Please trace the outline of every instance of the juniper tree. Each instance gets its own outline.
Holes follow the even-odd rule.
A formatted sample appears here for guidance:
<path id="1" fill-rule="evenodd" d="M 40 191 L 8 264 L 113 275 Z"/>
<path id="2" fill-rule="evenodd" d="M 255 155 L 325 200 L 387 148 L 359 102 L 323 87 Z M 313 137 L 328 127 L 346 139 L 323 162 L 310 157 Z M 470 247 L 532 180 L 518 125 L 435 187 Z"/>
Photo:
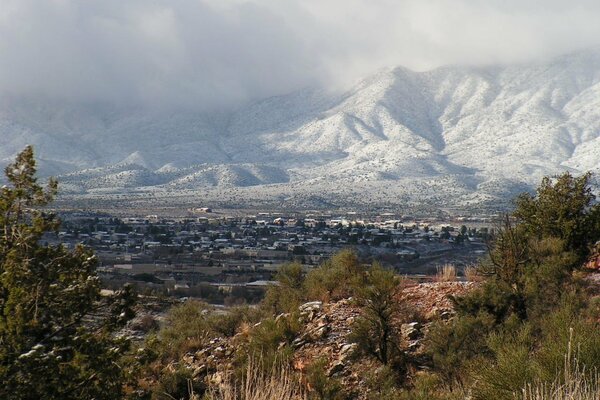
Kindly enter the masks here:
<path id="1" fill-rule="evenodd" d="M 361 308 L 361 314 L 352 325 L 352 331 L 349 338 L 351 342 L 356 342 L 358 351 L 368 355 L 373 356 L 385 365 L 393 363 L 396 368 L 403 367 L 403 355 L 400 349 L 400 334 L 396 325 L 401 316 L 401 309 L 395 296 L 398 286 L 398 282 L 394 273 L 376 264 L 368 271 L 367 283 L 356 288 L 356 302 Z"/>
<path id="2" fill-rule="evenodd" d="M 43 234 L 57 230 L 60 222 L 55 215 L 45 210 L 57 194 L 57 181 L 51 178 L 46 188 L 37 183 L 35 162 L 32 148 L 27 146 L 4 171 L 9 184 L 0 188 L 0 399 L 116 399 L 122 397 L 125 373 L 118 363 L 128 345 L 127 340 L 114 338 L 113 332 L 132 316 L 131 304 L 134 297 L 129 287 L 113 296 L 103 297 L 100 293 L 100 281 L 95 272 L 96 258 L 92 252 L 79 245 L 72 252 L 61 246 L 41 245 Z"/>

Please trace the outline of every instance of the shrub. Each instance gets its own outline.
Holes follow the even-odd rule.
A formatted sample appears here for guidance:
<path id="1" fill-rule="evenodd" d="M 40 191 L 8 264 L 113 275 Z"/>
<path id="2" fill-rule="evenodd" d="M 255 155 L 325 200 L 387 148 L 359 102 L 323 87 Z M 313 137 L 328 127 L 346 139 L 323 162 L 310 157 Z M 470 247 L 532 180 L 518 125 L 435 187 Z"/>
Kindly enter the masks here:
<path id="1" fill-rule="evenodd" d="M 458 390 L 450 391 L 442 389 L 440 379 L 434 374 L 426 372 L 418 372 L 414 378 L 410 389 L 402 390 L 398 396 L 398 400 L 463 400 L 468 397 L 466 392 Z"/>
<path id="2" fill-rule="evenodd" d="M 471 370 L 476 383 L 473 388 L 473 399 L 495 398 L 500 399 L 513 399 L 514 393 L 519 392 L 529 382 L 537 382 L 543 384 L 558 382 L 564 383 L 560 370 L 564 370 L 565 348 L 576 347 L 577 362 L 589 372 L 597 371 L 600 366 L 600 334 L 598 323 L 582 318 L 582 305 L 577 295 L 567 294 L 562 298 L 558 307 L 542 319 L 523 323 L 513 320 L 514 325 L 505 324 L 498 332 L 490 335 L 487 341 L 491 356 L 481 362 L 474 362 Z"/>
<path id="3" fill-rule="evenodd" d="M 123 396 L 123 388 L 128 379 L 128 367 L 123 364 L 123 355 L 129 352 L 130 341 L 116 333 L 134 316 L 133 308 L 137 295 L 129 284 L 112 296 L 101 297 L 101 282 L 96 273 L 97 259 L 91 251 L 79 245 L 71 251 L 62 246 L 44 245 L 43 235 L 59 231 L 60 221 L 48 208 L 57 193 L 58 182 L 51 178 L 46 188 L 38 184 L 33 149 L 28 145 L 5 170 L 5 184 L 0 189 L 0 399 L 117 399 Z"/>
<path id="4" fill-rule="evenodd" d="M 243 324 L 253 324 L 259 322 L 263 318 L 264 314 L 260 309 L 254 307 L 244 306 L 239 306 L 228 309 L 224 312 L 219 314 L 213 314 L 208 317 L 208 324 L 211 330 L 220 335 L 227 337 L 231 337 L 235 335 Z"/>
<path id="5" fill-rule="evenodd" d="M 158 339 L 159 352 L 165 360 L 176 360 L 187 352 L 199 350 L 204 346 L 209 337 L 212 332 L 208 319 L 209 307 L 207 304 L 192 300 L 185 301 L 185 303 L 172 307 L 166 317 L 165 321 L 157 335 Z"/>
<path id="6" fill-rule="evenodd" d="M 437 267 L 437 271 L 435 279 L 440 282 L 452 282 L 457 280 L 457 274 L 455 266 L 450 264 L 445 264 L 445 265 Z"/>
<path id="7" fill-rule="evenodd" d="M 239 380 L 232 374 L 227 381 L 217 389 L 212 391 L 206 396 L 206 400 L 307 400 L 307 397 L 298 378 L 295 375 L 288 364 L 279 362 L 275 362 L 267 369 L 261 368 L 260 365 L 264 364 L 263 360 L 255 358 L 250 358 L 242 376 Z"/>
<path id="8" fill-rule="evenodd" d="M 309 398 L 312 400 L 344 400 L 348 398 L 347 394 L 345 393 L 341 384 L 336 378 L 329 377 L 326 373 L 327 361 L 326 357 L 321 357 L 307 367 L 306 378 L 309 389 Z"/>
<path id="9" fill-rule="evenodd" d="M 512 400 L 514 392 L 532 380 L 537 375 L 537 367 L 531 359 L 531 353 L 534 340 L 529 325 L 525 325 L 516 331 L 508 330 L 490 335 L 487 341 L 488 346 L 493 355 L 492 359 L 481 355 L 470 362 L 471 375 L 475 383 L 472 389 L 472 399 L 477 400 L 495 399 L 500 400 Z"/>
<path id="10" fill-rule="evenodd" d="M 360 264 L 357 254 L 351 250 L 342 250 L 336 254 L 330 259 L 317 268 L 310 271 L 307 276 L 305 283 L 306 295 L 311 300 L 319 300 L 326 301 L 337 300 L 353 296 L 354 290 L 357 286 L 361 286 L 364 282 L 364 274 L 367 269 Z"/>
<path id="11" fill-rule="evenodd" d="M 470 282 L 477 282 L 482 280 L 482 276 L 479 273 L 477 266 L 473 265 L 469 265 L 464 268 L 463 273 L 466 280 Z"/>
<path id="12" fill-rule="evenodd" d="M 400 380 L 397 372 L 387 366 L 382 366 L 367 374 L 365 380 L 368 390 L 367 400 L 401 400 L 400 394 L 401 392 L 399 385 Z"/>
<path id="13" fill-rule="evenodd" d="M 434 369 L 440 376 L 444 385 L 451 390 L 457 386 L 461 388 L 466 387 L 468 376 L 465 366 L 468 361 L 476 357 L 485 355 L 488 351 L 486 342 L 486 338 L 494 325 L 494 320 L 488 315 L 483 314 L 478 316 L 464 316 L 453 320 L 449 323 L 441 321 L 435 322 L 431 327 L 427 336 L 425 345 Z"/>
<path id="14" fill-rule="evenodd" d="M 142 316 L 139 320 L 133 322 L 132 327 L 137 330 L 147 333 L 158 330 L 160 326 L 156 318 L 149 314 L 147 314 Z"/>
<path id="15" fill-rule="evenodd" d="M 399 367 L 404 361 L 402 352 L 400 348 L 400 335 L 397 328 L 397 320 L 400 316 L 397 302 L 394 296 L 398 286 L 396 275 L 391 271 L 386 270 L 375 264 L 369 271 L 366 284 L 356 288 L 356 300 L 361 308 L 361 314 L 353 324 L 349 340 L 357 344 L 357 350 L 367 355 L 373 356 L 385 365 L 392 363 Z"/>
<path id="16" fill-rule="evenodd" d="M 300 323 L 296 314 L 285 317 L 264 319 L 256 326 L 251 329 L 248 334 L 247 341 L 239 346 L 236 356 L 235 362 L 238 372 L 239 377 L 249 362 L 252 361 L 255 367 L 259 367 L 266 371 L 276 363 L 289 363 L 293 354 L 293 350 L 290 346 L 300 330 Z"/>
<path id="17" fill-rule="evenodd" d="M 545 382 L 529 383 L 524 386 L 520 393 L 515 393 L 515 397 L 524 400 L 596 400 L 600 398 L 600 375 L 595 369 L 591 371 L 587 370 L 582 364 L 572 357 L 571 341 L 565 359 L 562 377 L 558 377 L 553 381 L 549 383 Z"/>
<path id="18" fill-rule="evenodd" d="M 206 388 L 204 384 L 197 380 L 194 380 L 192 376 L 192 371 L 184 367 L 179 366 L 173 370 L 164 369 L 160 374 L 158 382 L 152 391 L 151 398 L 153 400 L 162 400 L 185 399 L 193 400 L 199 398 L 198 396 L 204 394 Z"/>
<path id="19" fill-rule="evenodd" d="M 303 290 L 304 276 L 301 264 L 295 263 L 283 265 L 274 277 L 278 285 L 272 285 L 268 288 L 264 299 L 261 305 L 263 309 L 272 313 L 277 314 L 295 311 L 298 307 L 305 299 L 305 295 Z"/>

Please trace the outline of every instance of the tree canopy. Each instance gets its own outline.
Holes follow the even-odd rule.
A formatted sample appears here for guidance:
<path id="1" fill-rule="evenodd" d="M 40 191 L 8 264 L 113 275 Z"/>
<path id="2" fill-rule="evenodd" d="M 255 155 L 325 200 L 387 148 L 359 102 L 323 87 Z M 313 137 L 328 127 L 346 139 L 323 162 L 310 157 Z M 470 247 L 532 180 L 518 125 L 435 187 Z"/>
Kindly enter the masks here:
<path id="1" fill-rule="evenodd" d="M 15 162 L 6 167 L 5 174 L 9 183 L 0 190 L 0 381 L 0 399 L 116 399 L 122 397 L 125 372 L 117 363 L 128 346 L 128 340 L 114 338 L 113 333 L 132 317 L 133 291 L 128 287 L 112 296 L 101 296 L 99 279 L 95 272 L 97 259 L 92 252 L 79 245 L 71 252 L 61 245 L 41 245 L 43 234 L 58 230 L 60 222 L 56 216 L 45 209 L 53 200 L 57 192 L 57 181 L 51 178 L 45 188 L 37 182 L 33 149 L 29 146 L 17 156 Z"/>

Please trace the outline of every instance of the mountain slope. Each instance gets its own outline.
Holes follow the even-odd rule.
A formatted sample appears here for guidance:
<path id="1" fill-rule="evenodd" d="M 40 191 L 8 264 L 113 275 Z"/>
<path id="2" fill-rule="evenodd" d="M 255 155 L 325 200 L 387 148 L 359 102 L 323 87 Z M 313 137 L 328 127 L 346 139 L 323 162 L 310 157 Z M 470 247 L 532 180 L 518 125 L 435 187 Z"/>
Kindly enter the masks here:
<path id="1" fill-rule="evenodd" d="M 400 67 L 375 74 L 342 94 L 314 88 L 258 101 L 236 110 L 217 113 L 171 112 L 91 104 L 73 105 L 5 98 L 0 102 L 1 160 L 6 162 L 27 143 L 35 144 L 43 172 L 60 175 L 69 191 L 83 193 L 96 190 L 113 192 L 152 191 L 167 193 L 194 190 L 218 194 L 236 187 L 255 200 L 277 197 L 303 199 L 324 195 L 329 203 L 345 204 L 352 196 L 357 203 L 442 202 L 461 205 L 502 200 L 537 183 L 542 176 L 570 170 L 576 173 L 600 169 L 600 50 L 590 50 L 535 64 L 476 68 L 453 66 L 418 73 Z M 367 190 L 367 196 L 353 196 L 352 190 Z"/>

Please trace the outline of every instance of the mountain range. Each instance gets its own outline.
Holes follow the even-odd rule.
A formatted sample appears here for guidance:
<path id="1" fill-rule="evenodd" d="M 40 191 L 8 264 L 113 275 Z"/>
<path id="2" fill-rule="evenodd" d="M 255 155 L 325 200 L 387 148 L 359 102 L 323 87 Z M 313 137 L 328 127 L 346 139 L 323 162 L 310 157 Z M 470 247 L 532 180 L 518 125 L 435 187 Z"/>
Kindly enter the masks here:
<path id="1" fill-rule="evenodd" d="M 64 195 L 79 196 L 142 193 L 165 196 L 183 193 L 205 195 L 212 200 L 234 193 L 238 202 L 280 199 L 281 204 L 352 205 L 437 203 L 463 206 L 501 202 L 519 192 L 533 188 L 542 177 L 567 170 L 576 174 L 600 169 L 600 49 L 590 49 L 541 62 L 480 67 L 449 66 L 419 73 L 401 67 L 383 70 L 343 92 L 315 87 L 253 102 L 232 110 L 201 112 L 189 110 L 163 110 L 92 103 L 74 103 L 0 96 L 0 159 L 5 165 L 27 144 L 33 144 L 43 175 L 58 175 Z"/>

